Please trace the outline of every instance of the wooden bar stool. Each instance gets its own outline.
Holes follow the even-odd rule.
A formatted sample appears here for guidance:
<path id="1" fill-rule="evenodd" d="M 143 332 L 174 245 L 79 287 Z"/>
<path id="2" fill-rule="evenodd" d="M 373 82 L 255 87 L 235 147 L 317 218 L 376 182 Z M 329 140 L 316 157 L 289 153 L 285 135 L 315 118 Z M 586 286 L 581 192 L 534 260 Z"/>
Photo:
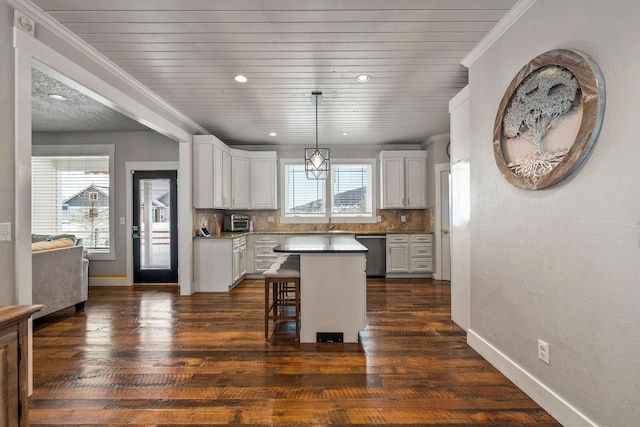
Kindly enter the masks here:
<path id="1" fill-rule="evenodd" d="M 285 268 L 281 268 L 281 263 L 275 262 L 272 268 L 262 273 L 265 280 L 265 340 L 269 340 L 269 322 L 272 321 L 276 322 L 281 321 L 292 320 L 295 322 L 296 338 L 298 341 L 300 337 L 300 273 L 299 269 Z"/>

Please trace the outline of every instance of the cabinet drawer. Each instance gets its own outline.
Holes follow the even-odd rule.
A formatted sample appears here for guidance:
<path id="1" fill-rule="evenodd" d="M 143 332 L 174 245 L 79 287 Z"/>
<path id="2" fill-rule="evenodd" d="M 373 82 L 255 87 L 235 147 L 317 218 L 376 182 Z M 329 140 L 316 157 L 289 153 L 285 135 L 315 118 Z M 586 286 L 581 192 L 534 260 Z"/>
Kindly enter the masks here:
<path id="1" fill-rule="evenodd" d="M 255 243 L 258 244 L 274 244 L 275 247 L 278 243 L 278 236 L 274 235 L 255 235 Z"/>
<path id="2" fill-rule="evenodd" d="M 267 259 L 269 258 L 257 259 L 255 261 L 255 272 L 258 273 L 262 273 L 265 271 L 269 270 L 272 265 L 277 259 L 277 257 L 273 257 L 275 258 Z"/>
<path id="3" fill-rule="evenodd" d="M 419 258 L 417 259 L 412 259 L 411 262 L 410 272 L 432 272 L 432 259 L 430 258 Z"/>
<path id="4" fill-rule="evenodd" d="M 411 242 L 414 243 L 431 243 L 432 241 L 432 235 L 430 234 L 414 234 L 416 235 L 411 235 Z"/>
<path id="5" fill-rule="evenodd" d="M 268 245 L 256 245 L 255 247 L 255 251 L 254 256 L 257 257 L 271 257 L 274 255 L 273 248 L 278 245 L 276 244 L 272 244 Z"/>
<path id="6" fill-rule="evenodd" d="M 415 257 L 419 257 L 423 258 L 432 256 L 432 243 L 413 243 L 411 246 L 411 252 L 410 256 L 413 258 Z"/>
<path id="7" fill-rule="evenodd" d="M 409 236 L 407 235 L 395 235 L 391 234 L 393 235 L 387 235 L 386 238 L 387 243 L 408 243 L 409 241 Z"/>

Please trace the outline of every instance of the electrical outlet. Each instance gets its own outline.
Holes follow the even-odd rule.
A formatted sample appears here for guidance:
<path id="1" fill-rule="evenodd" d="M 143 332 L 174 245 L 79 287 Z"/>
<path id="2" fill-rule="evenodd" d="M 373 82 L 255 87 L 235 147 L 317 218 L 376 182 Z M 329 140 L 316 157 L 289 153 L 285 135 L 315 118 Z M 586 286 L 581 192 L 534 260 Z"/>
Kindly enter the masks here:
<path id="1" fill-rule="evenodd" d="M 406 221 L 406 216 L 404 215 L 402 215 L 401 218 L 400 217 L 402 223 L 405 223 Z"/>
<path id="2" fill-rule="evenodd" d="M 380 215 L 379 214 L 376 218 L 376 219 L 378 223 L 382 222 L 382 219 Z"/>
<path id="3" fill-rule="evenodd" d="M 272 216 L 268 216 L 268 222 L 270 223 L 274 222 L 274 217 Z"/>
<path id="4" fill-rule="evenodd" d="M 544 363 L 548 365 L 550 364 L 549 353 L 549 344 L 546 342 L 540 339 L 538 339 L 538 359 Z"/>
<path id="5" fill-rule="evenodd" d="M 11 242 L 12 239 L 11 234 L 11 223 L 1 223 L 0 226 L 0 242 Z"/>

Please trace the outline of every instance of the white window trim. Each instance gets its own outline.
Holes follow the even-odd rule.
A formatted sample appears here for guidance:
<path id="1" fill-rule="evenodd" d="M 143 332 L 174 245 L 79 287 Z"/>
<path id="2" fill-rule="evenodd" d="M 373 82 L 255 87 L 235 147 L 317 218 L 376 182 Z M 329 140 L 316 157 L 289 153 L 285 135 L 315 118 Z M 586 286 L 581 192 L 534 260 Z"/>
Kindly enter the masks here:
<path id="1" fill-rule="evenodd" d="M 325 185 L 325 194 L 328 213 L 315 216 L 301 216 L 289 217 L 285 216 L 286 190 L 287 181 L 286 172 L 286 166 L 294 164 L 299 165 L 304 163 L 304 159 L 280 159 L 280 193 L 282 198 L 281 203 L 280 223 L 287 224 L 327 224 L 330 222 L 333 224 L 360 224 L 377 223 L 377 185 L 378 181 L 377 174 L 377 158 L 347 158 L 339 159 L 331 158 L 331 165 L 371 164 L 371 183 L 372 213 L 371 217 L 367 216 L 333 216 L 330 214 L 332 201 L 330 179 L 327 180 L 327 185 Z"/>
<path id="2" fill-rule="evenodd" d="M 115 260 L 115 224 L 114 193 L 115 172 L 114 168 L 115 162 L 115 144 L 78 145 L 32 145 L 32 157 L 48 156 L 98 155 L 109 155 L 109 161 L 109 239 L 110 243 L 109 247 L 109 251 L 87 251 L 86 257 L 91 260 Z"/>

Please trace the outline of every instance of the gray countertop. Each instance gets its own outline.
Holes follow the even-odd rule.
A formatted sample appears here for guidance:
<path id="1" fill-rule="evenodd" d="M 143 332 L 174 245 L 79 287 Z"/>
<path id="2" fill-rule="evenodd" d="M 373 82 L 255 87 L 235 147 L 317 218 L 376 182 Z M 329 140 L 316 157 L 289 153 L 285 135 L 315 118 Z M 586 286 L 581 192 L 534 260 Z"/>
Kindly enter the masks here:
<path id="1" fill-rule="evenodd" d="M 274 248 L 274 252 L 295 253 L 365 253 L 369 250 L 357 241 L 352 235 L 339 234 L 335 235 L 307 235 L 303 236 L 287 237 L 284 242 Z"/>

